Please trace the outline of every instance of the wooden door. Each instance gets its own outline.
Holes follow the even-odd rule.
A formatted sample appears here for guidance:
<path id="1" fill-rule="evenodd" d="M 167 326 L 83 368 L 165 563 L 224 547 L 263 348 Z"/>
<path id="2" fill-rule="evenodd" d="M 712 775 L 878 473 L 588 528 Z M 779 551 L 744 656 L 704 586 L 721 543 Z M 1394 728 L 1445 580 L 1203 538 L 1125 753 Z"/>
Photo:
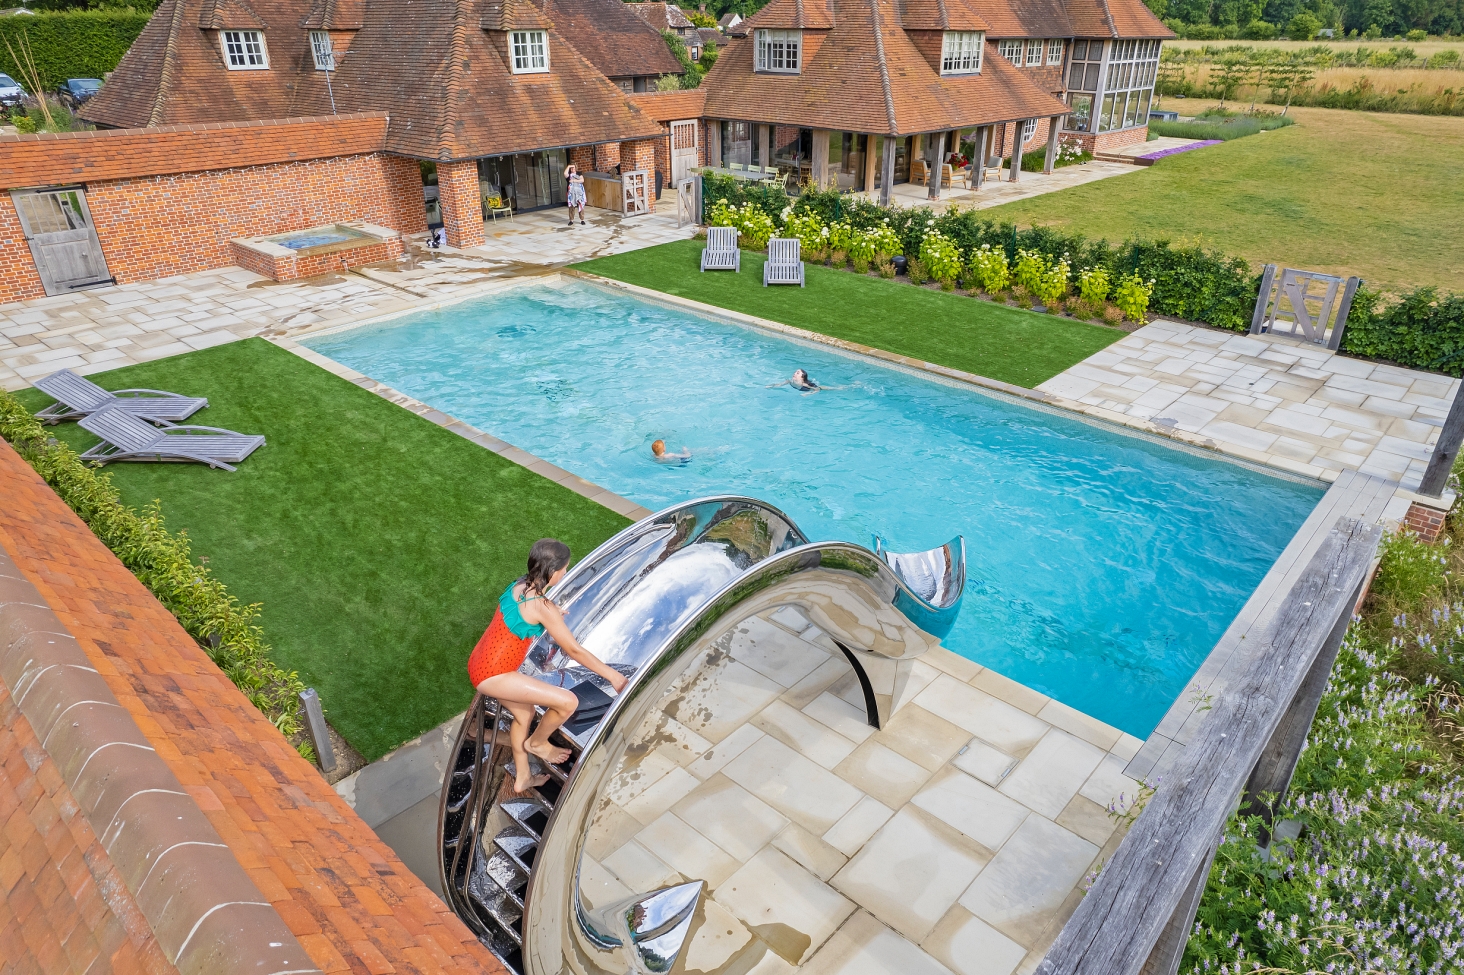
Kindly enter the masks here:
<path id="1" fill-rule="evenodd" d="M 37 269 L 48 296 L 113 283 L 86 205 L 84 190 L 80 187 L 42 190 L 12 190 L 12 197 Z"/>
<path id="2" fill-rule="evenodd" d="M 672 185 L 677 185 L 690 175 L 690 170 L 696 167 L 698 143 L 696 120 L 671 122 L 671 175 Z"/>

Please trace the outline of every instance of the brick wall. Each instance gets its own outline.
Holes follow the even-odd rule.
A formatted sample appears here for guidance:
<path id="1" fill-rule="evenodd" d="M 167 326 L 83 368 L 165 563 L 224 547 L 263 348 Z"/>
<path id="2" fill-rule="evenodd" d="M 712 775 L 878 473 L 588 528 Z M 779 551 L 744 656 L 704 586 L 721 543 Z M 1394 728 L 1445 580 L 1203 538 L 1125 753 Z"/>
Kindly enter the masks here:
<path id="1" fill-rule="evenodd" d="M 328 272 L 390 260 L 401 255 L 406 248 L 402 237 L 388 239 L 311 255 L 297 254 L 274 256 L 234 243 L 230 247 L 234 264 L 277 281 L 287 281 L 316 276 Z"/>
<path id="2" fill-rule="evenodd" d="M 594 171 L 611 174 L 620 163 L 620 143 L 610 143 L 593 146 Z"/>
<path id="3" fill-rule="evenodd" d="M 8 193 L 0 192 L 0 302 L 19 300 L 43 296 L 45 292 L 23 232 L 12 197 Z"/>
<path id="4" fill-rule="evenodd" d="M 1404 518 L 1402 527 L 1411 531 L 1425 542 L 1434 542 L 1443 530 L 1446 512 L 1441 509 L 1413 502 Z"/>
<path id="5" fill-rule="evenodd" d="M 656 138 L 626 141 L 619 143 L 620 164 L 622 173 L 643 169 L 649 173 L 648 202 L 650 211 L 655 211 L 655 192 L 654 177 L 658 144 L 666 142 L 665 138 Z"/>
<path id="6" fill-rule="evenodd" d="M 593 148 L 588 146 L 576 146 L 569 149 L 569 162 L 576 166 L 577 170 L 581 173 L 593 171 L 594 163 L 594 155 Z"/>
<path id="7" fill-rule="evenodd" d="M 463 162 L 439 163 L 437 169 L 441 211 L 447 244 L 453 247 L 472 247 L 482 245 L 486 240 L 482 219 L 482 207 L 477 165 L 473 160 Z"/>
<path id="8" fill-rule="evenodd" d="M 1097 153 L 1116 147 L 1145 142 L 1149 136 L 1146 126 L 1098 134 L 1086 133 L 1065 133 L 1066 137 L 1073 139 L 1090 152 Z"/>
<path id="9" fill-rule="evenodd" d="M 426 231 L 419 167 L 415 160 L 379 153 L 197 173 L 112 181 L 87 185 L 87 200 L 110 272 L 122 284 L 233 264 L 236 260 L 229 246 L 230 239 L 291 231 L 329 223 L 362 220 L 408 234 Z"/>

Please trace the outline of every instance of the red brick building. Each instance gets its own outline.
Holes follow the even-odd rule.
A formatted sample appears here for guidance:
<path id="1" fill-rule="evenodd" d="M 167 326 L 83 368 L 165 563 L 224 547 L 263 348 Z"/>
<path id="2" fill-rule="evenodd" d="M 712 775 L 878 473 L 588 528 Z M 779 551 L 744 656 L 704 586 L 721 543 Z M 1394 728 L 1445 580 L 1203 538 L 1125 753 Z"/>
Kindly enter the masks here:
<path id="1" fill-rule="evenodd" d="M 1061 134 L 1090 148 L 1145 140 L 1149 105 L 1162 40 L 1173 36 L 1139 0 L 856 0 L 834 4 L 817 0 L 775 0 L 733 29 L 734 37 L 707 78 L 708 159 L 716 166 L 778 170 L 788 181 L 880 193 L 885 202 L 894 183 L 920 181 L 963 142 L 974 142 L 979 159 L 1046 145 L 1049 171 Z"/>

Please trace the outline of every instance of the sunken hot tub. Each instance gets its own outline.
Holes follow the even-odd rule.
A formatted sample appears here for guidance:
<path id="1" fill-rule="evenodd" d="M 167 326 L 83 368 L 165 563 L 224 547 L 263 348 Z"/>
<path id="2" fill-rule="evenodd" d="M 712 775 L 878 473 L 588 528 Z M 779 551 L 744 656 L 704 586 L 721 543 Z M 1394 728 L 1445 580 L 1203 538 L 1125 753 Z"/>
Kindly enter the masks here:
<path id="1" fill-rule="evenodd" d="M 234 239 L 229 243 L 236 264 L 278 281 L 293 280 L 392 259 L 404 253 L 402 236 L 392 229 L 359 222 L 324 225 L 271 235 Z"/>

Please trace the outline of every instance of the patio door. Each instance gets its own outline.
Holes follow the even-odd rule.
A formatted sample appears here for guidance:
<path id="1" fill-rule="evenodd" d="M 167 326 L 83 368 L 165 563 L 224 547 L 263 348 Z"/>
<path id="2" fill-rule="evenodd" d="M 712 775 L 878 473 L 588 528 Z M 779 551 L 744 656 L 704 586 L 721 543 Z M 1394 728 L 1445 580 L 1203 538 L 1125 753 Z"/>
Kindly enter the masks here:
<path id="1" fill-rule="evenodd" d="M 690 170 L 697 166 L 697 122 L 693 120 L 671 122 L 671 145 L 672 185 L 677 185 L 690 174 Z"/>
<path id="2" fill-rule="evenodd" d="M 12 197 L 37 270 L 48 295 L 55 295 L 113 283 L 86 204 L 84 189 L 79 187 L 33 190 L 11 190 Z"/>

